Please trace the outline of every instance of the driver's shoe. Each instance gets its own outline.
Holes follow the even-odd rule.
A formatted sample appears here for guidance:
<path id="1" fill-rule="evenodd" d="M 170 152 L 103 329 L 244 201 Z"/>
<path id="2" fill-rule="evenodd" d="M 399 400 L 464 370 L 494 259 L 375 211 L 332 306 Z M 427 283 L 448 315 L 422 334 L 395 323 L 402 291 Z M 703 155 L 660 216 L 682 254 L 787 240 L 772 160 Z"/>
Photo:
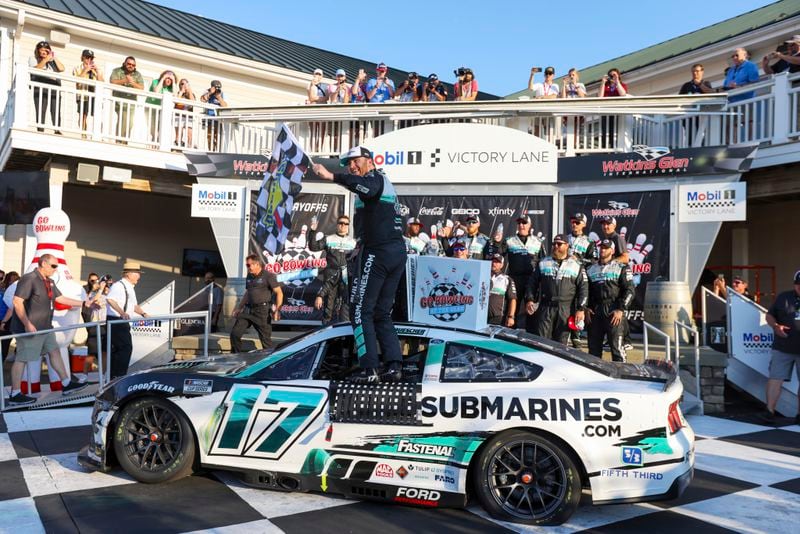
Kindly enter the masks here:
<path id="1" fill-rule="evenodd" d="M 350 377 L 349 381 L 359 384 L 376 384 L 380 383 L 381 379 L 376 368 L 365 368 Z"/>
<path id="2" fill-rule="evenodd" d="M 402 365 L 400 361 L 394 361 L 389 363 L 387 367 L 385 372 L 381 376 L 381 382 L 393 383 L 402 382 Z"/>

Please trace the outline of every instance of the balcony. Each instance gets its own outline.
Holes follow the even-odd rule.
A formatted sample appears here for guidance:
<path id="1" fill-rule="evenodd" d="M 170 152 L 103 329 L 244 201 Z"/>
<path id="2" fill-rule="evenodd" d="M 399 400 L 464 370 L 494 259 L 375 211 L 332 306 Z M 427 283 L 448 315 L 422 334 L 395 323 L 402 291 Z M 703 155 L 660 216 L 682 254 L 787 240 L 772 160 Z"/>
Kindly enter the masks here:
<path id="1" fill-rule="evenodd" d="M 276 124 L 287 123 L 311 156 L 335 156 L 347 148 L 394 130 L 422 124 L 446 122 L 479 122 L 523 130 L 555 144 L 563 157 L 602 152 L 628 152 L 634 145 L 665 146 L 672 148 L 745 144 L 761 144 L 755 167 L 800 161 L 800 152 L 792 146 L 800 134 L 798 119 L 799 75 L 780 74 L 726 94 L 561 100 L 510 100 L 479 102 L 356 104 L 317 106 L 244 107 L 218 109 L 204 103 L 174 98 L 171 93 L 158 94 L 130 89 L 63 74 L 47 73 L 59 86 L 42 79 L 43 72 L 30 69 L 27 64 L 17 64 L 11 88 L 5 98 L 3 115 L 0 119 L 0 168 L 4 168 L 13 150 L 53 154 L 179 171 L 187 169 L 182 151 L 258 154 L 270 152 Z M 729 104 L 728 98 L 739 95 L 747 98 Z"/>

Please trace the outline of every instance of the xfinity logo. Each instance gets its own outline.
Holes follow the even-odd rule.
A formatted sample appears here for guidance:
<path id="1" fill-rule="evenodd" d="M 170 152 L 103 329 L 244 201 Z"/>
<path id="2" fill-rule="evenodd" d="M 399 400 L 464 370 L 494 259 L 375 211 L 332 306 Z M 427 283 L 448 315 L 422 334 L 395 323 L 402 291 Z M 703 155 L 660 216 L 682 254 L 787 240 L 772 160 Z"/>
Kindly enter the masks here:
<path id="1" fill-rule="evenodd" d="M 515 211 L 513 208 L 502 208 L 496 207 L 489 210 L 489 215 L 492 216 L 504 215 L 505 216 L 513 216 Z"/>
<path id="2" fill-rule="evenodd" d="M 625 202 L 612 201 L 608 201 L 608 205 L 615 209 L 619 209 L 620 210 L 629 208 L 629 204 Z"/>

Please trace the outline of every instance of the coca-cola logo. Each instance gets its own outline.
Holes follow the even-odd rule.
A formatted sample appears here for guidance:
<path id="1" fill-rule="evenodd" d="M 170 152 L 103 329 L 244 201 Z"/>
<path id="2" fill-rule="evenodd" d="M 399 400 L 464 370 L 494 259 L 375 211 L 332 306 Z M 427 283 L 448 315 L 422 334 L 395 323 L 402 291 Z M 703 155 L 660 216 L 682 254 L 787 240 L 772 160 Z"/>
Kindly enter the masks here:
<path id="1" fill-rule="evenodd" d="M 420 208 L 419 213 L 420 216 L 444 216 L 444 207 L 438 206 L 436 207 L 424 207 Z"/>

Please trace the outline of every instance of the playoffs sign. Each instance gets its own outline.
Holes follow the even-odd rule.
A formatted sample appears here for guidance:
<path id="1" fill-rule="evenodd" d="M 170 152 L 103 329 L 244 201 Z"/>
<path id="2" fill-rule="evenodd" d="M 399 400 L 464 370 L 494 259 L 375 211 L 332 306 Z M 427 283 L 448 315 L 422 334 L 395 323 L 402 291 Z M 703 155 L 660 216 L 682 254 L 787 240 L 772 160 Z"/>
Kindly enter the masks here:
<path id="1" fill-rule="evenodd" d="M 636 295 L 627 315 L 634 331 L 640 331 L 642 327 L 644 298 L 647 283 L 661 277 L 668 280 L 669 274 L 670 218 L 670 191 L 648 191 L 585 195 L 565 196 L 564 201 L 565 234 L 571 232 L 569 225 L 569 217 L 578 212 L 584 213 L 588 219 L 585 231 L 592 240 L 599 241 L 602 234 L 599 219 L 605 216 L 614 216 L 618 224 L 616 230 L 626 241 L 630 260 L 629 264 L 636 287 Z"/>

